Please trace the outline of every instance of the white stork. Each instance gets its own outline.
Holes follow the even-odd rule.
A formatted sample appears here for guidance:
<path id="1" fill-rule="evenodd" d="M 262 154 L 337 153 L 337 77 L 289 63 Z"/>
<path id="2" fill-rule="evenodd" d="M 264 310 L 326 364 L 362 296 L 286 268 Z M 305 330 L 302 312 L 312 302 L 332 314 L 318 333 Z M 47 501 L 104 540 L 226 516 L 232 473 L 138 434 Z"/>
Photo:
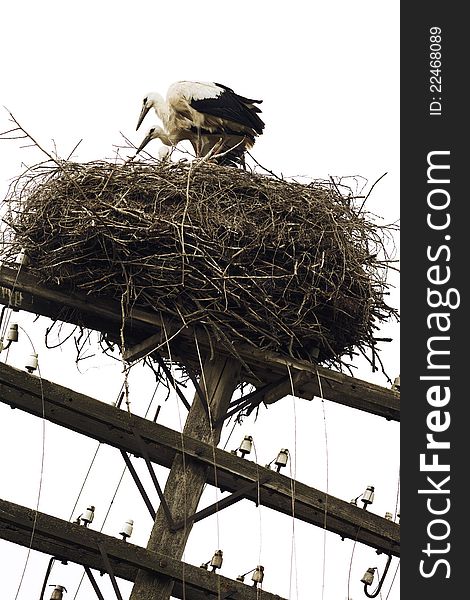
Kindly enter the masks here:
<path id="1" fill-rule="evenodd" d="M 166 100 L 159 94 L 154 92 L 147 94 L 144 99 L 136 130 L 138 129 L 150 109 L 153 108 L 163 124 L 163 129 L 159 127 L 151 127 L 138 149 L 136 155 L 153 139 L 159 139 L 166 145 L 174 146 L 182 140 L 189 140 L 197 157 L 203 157 L 209 155 L 220 155 L 217 161 L 221 164 L 243 164 L 244 153 L 253 146 L 256 137 L 263 133 L 264 123 L 259 116 L 260 110 L 256 105 L 263 101 L 246 98 L 237 94 L 230 88 L 219 83 L 180 81 L 171 85 L 168 90 Z"/>

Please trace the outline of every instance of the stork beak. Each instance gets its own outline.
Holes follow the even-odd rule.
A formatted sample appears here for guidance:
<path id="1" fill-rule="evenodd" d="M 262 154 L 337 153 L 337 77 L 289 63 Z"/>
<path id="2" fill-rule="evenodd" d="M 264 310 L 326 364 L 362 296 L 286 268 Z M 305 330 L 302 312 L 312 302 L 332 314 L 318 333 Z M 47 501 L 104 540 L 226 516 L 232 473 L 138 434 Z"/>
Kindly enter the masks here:
<path id="1" fill-rule="evenodd" d="M 140 153 L 149 142 L 151 141 L 152 137 L 150 133 L 148 133 L 142 141 L 140 145 L 136 151 L 136 155 Z"/>
<path id="2" fill-rule="evenodd" d="M 150 108 L 151 107 L 147 106 L 144 104 L 141 111 L 138 121 L 136 129 L 136 131 L 138 130 L 141 124 L 148 112 Z"/>

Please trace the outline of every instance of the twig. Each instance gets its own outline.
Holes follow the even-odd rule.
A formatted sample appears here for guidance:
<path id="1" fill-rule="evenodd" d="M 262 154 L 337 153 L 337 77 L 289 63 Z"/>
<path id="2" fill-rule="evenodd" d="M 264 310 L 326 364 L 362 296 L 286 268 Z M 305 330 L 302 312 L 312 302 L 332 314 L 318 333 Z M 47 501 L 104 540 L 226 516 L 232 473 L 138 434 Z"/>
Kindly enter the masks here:
<path id="1" fill-rule="evenodd" d="M 371 187 L 368 193 L 365 197 L 358 211 L 358 215 L 361 212 L 363 207 L 371 193 L 377 183 L 384 177 L 389 173 L 387 172 L 386 172 L 378 178 Z"/>

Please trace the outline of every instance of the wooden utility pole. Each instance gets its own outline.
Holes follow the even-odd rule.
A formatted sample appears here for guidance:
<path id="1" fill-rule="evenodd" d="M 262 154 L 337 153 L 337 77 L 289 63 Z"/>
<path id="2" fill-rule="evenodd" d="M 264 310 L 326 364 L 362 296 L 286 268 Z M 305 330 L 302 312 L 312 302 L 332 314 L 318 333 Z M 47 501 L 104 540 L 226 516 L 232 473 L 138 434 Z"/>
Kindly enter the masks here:
<path id="1" fill-rule="evenodd" d="M 164 553 L 172 558 L 180 560 L 183 555 L 187 539 L 192 527 L 192 521 L 188 520 L 196 512 L 207 478 L 207 467 L 179 454 L 174 460 L 165 487 L 164 494 L 168 507 L 175 522 L 184 521 L 185 525 L 180 529 L 173 531 L 161 503 L 147 546 L 148 550 Z M 183 430 L 184 434 L 211 444 L 216 447 L 219 442 L 222 424 L 214 425 L 226 412 L 234 391 L 239 382 L 240 366 L 234 359 L 219 357 L 212 360 L 206 359 L 200 381 L 200 385 L 205 397 L 202 398 L 196 393 Z M 157 577 L 147 571 L 140 570 L 129 600 L 166 600 L 170 598 L 174 583 L 172 579 Z M 209 410 L 203 405 L 207 402 Z"/>
<path id="2" fill-rule="evenodd" d="M 130 600 L 168 600 L 172 594 L 185 600 L 201 600 L 208 598 L 251 600 L 260 594 L 272 599 L 276 596 L 185 563 L 181 560 L 193 523 L 244 498 L 304 521 L 367 545 L 392 556 L 399 556 L 399 525 L 320 491 L 278 473 L 217 448 L 224 419 L 244 409 L 252 410 L 262 402 L 269 405 L 292 393 L 308 400 L 319 397 L 392 420 L 400 420 L 399 393 L 305 361 L 266 351 L 234 341 L 233 347 L 240 362 L 222 346 L 214 349 L 204 330 L 195 325 L 184 328 L 170 346 L 166 342 L 168 333 L 175 334 L 174 324 L 164 316 L 136 309 L 132 311 L 125 334 L 127 351 L 122 358 L 130 363 L 157 350 L 173 361 L 202 372 L 198 382 L 193 379 L 196 390 L 182 434 L 47 381 L 38 382 L 37 378 L 0 364 L 0 401 L 118 448 L 130 469 L 129 453 L 145 459 L 160 498 L 159 509 L 155 511 L 140 481 L 136 482 L 155 520 L 146 549 L 138 548 L 40 513 L 31 516 L 27 509 L 0 500 L 0 537 L 18 543 L 46 552 L 135 582 Z M 121 341 L 121 308 L 119 303 L 63 291 L 60 287 L 44 286 L 26 270 L 18 272 L 17 267 L 0 265 L 0 304 L 100 331 L 110 340 Z M 197 510 L 206 483 L 232 493 L 201 512 Z M 160 487 L 153 471 L 152 461 L 170 469 L 164 491 Z M 231 402 L 234 391 L 239 382 L 252 383 L 256 388 L 252 393 Z M 36 522 L 35 536 L 31 537 L 31 522 Z"/>
<path id="3" fill-rule="evenodd" d="M 315 526 L 328 529 L 343 538 L 348 538 L 369 546 L 380 552 L 400 556 L 399 526 L 391 521 L 351 504 L 348 499 L 340 499 L 298 481 L 293 486 L 291 478 L 287 476 L 205 442 L 128 412 L 65 387 L 0 363 L 0 402 L 94 439 L 137 457 L 142 456 L 143 445 L 149 461 L 170 469 L 178 453 L 186 461 L 200 462 L 207 468 L 207 483 L 232 494 L 218 502 L 212 509 L 222 510 L 232 498 L 243 492 L 241 497 L 286 515 Z M 198 514 L 197 520 L 207 514 L 207 509 Z M 328 517 L 325 525 L 325 504 L 328 508 Z"/>

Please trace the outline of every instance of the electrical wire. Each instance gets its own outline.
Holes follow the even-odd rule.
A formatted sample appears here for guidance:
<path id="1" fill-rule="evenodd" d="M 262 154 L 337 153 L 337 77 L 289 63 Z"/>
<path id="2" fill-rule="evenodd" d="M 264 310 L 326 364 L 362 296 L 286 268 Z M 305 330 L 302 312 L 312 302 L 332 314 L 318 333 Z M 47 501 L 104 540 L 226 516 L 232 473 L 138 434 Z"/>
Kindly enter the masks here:
<path id="1" fill-rule="evenodd" d="M 77 497 L 69 517 L 69 521 L 71 521 L 79 501 L 82 493 L 92 469 L 96 459 L 98 453 L 101 447 L 102 443 L 98 442 L 93 456 L 81 486 Z M 81 586 L 85 573 L 84 571 L 79 582 L 78 587 L 75 593 L 74 600 L 76 598 Z M 117 396 L 117 402 L 122 394 L 124 387 L 123 383 L 119 392 Z"/>
<path id="2" fill-rule="evenodd" d="M 397 490 L 396 499 L 395 503 L 394 520 L 396 520 L 398 513 L 398 509 L 400 493 L 400 467 L 398 471 Z"/>
<path id="3" fill-rule="evenodd" d="M 9 308 L 5 305 L 2 310 L 0 322 L 2 323 L 2 330 L 0 334 L 0 344 L 1 342 L 0 350 L 6 350 L 5 364 L 9 364 L 8 363 L 9 354 L 11 346 L 11 341 L 8 341 L 6 346 L 3 345 L 3 342 L 7 333 L 11 317 L 13 313 L 13 310 Z"/>
<path id="4" fill-rule="evenodd" d="M 225 443 L 223 447 L 223 450 L 225 450 L 235 429 L 236 425 L 238 424 L 236 419 L 234 419 L 234 421 L 232 429 L 229 434 Z"/>
<path id="5" fill-rule="evenodd" d="M 127 469 L 126 465 L 122 471 L 109 505 L 100 528 L 99 531 L 101 533 L 105 525 L 115 499 L 122 482 Z M 153 402 L 160 383 L 158 380 L 157 383 L 143 418 L 146 418 L 149 412 Z M 84 571 L 78 584 L 73 600 L 76 600 L 82 584 L 83 580 L 85 576 L 85 571 Z M 123 390 L 124 383 L 117 397 L 119 398 Z M 83 483 L 80 494 L 82 490 L 84 485 Z M 94 457 L 92 463 L 96 456 L 96 452 Z M 87 478 L 90 470 L 90 468 L 87 475 Z"/>
<path id="6" fill-rule="evenodd" d="M 187 527 L 187 492 L 186 469 L 186 463 L 185 450 L 183 430 L 183 424 L 181 414 L 180 405 L 177 401 L 177 409 L 181 443 L 182 451 L 182 464 L 184 475 L 183 479 L 184 509 L 184 529 L 183 527 L 184 534 L 186 537 Z M 182 556 L 183 562 L 183 590 L 185 590 L 185 564 L 186 548 L 184 548 Z M 170 368 L 172 366 L 170 363 Z"/>
<path id="7" fill-rule="evenodd" d="M 183 423 L 181 417 L 179 401 L 177 404 L 178 418 L 180 429 L 181 451 L 181 460 L 183 467 L 183 474 L 184 472 L 183 483 L 184 513 L 183 520 L 184 524 L 183 528 L 184 536 L 186 537 L 188 526 L 187 517 L 188 519 L 188 493 L 186 477 L 186 450 L 184 444 Z M 163 330 L 165 334 L 165 339 L 168 355 L 170 362 L 170 371 L 173 367 L 173 359 L 170 346 L 170 341 L 167 333 L 164 319 L 162 319 L 163 326 Z M 183 551 L 183 593 L 183 594 L 187 593 L 184 590 L 186 589 L 185 582 L 185 568 L 186 563 L 184 559 L 186 555 L 186 545 Z"/>
<path id="8" fill-rule="evenodd" d="M 390 594 L 396 578 L 400 565 L 400 561 L 398 561 L 396 569 L 391 582 L 390 587 L 387 593 L 386 599 L 384 600 L 388 600 L 388 598 Z"/>
<path id="9" fill-rule="evenodd" d="M 323 600 L 325 591 L 326 563 L 326 553 L 327 531 L 328 496 L 329 492 L 329 462 L 328 439 L 327 429 L 326 410 L 325 402 L 323 394 L 323 390 L 319 373 L 316 371 L 317 376 L 322 406 L 324 428 L 325 450 L 326 485 L 325 496 L 324 521 L 323 550 L 322 579 L 322 600 Z"/>
<path id="10" fill-rule="evenodd" d="M 395 505 L 395 509 L 394 520 L 396 520 L 398 513 L 398 508 L 400 492 L 400 469 L 399 469 L 397 485 L 397 491 Z M 400 561 L 398 561 L 396 569 L 391 582 L 390 587 L 387 593 L 386 598 L 385 600 L 388 600 L 388 598 L 390 594 L 394 584 L 400 565 Z"/>
<path id="11" fill-rule="evenodd" d="M 69 521 L 71 521 L 80 498 L 87 481 L 96 458 L 99 451 L 101 447 L 101 442 L 98 442 L 93 456 L 82 484 L 80 489 L 76 500 L 69 517 Z"/>
<path id="12" fill-rule="evenodd" d="M 180 432 L 180 437 L 182 452 L 181 456 L 182 458 L 182 466 L 184 475 L 183 478 L 183 489 L 184 507 L 183 526 L 184 538 L 187 534 L 187 516 L 188 511 L 187 506 L 187 492 L 186 469 L 186 456 L 182 421 L 179 402 L 177 402 L 177 408 Z M 173 368 L 173 362 L 172 355 L 164 319 L 162 321 L 168 355 L 170 362 L 170 370 Z M 182 559 L 183 557 L 182 566 L 182 580 L 183 594 L 185 597 L 185 564 L 186 566 L 185 558 L 186 546 L 183 550 Z"/>
<path id="13" fill-rule="evenodd" d="M 378 577 L 380 583 L 381 578 L 379 568 L 378 570 L 378 566 L 376 569 L 377 573 L 377 577 Z M 381 600 L 382 600 L 382 592 L 380 588 L 379 596 Z"/>
<path id="14" fill-rule="evenodd" d="M 1 325 L 0 334 L 0 339 L 3 340 L 5 336 L 9 322 L 11 311 L 7 305 L 4 305 L 0 313 L 0 327 Z"/>
<path id="15" fill-rule="evenodd" d="M 109 515 L 112 505 L 113 504 L 120 486 L 124 477 L 127 467 L 124 467 L 119 479 L 112 498 L 99 531 L 101 533 L 103 529 Z M 80 580 L 73 599 L 74 600 L 77 598 L 79 592 L 85 576 L 86 572 L 84 571 L 81 576 Z"/>
<path id="16" fill-rule="evenodd" d="M 294 575 L 296 598 L 298 598 L 298 583 L 297 560 L 295 530 L 295 506 L 296 484 L 297 456 L 297 424 L 296 401 L 296 397 L 290 364 L 287 367 L 291 389 L 291 394 L 293 401 L 294 431 L 294 450 L 291 454 L 290 465 L 290 479 L 291 495 L 292 517 L 291 551 L 290 564 L 289 589 L 289 600 L 290 600 L 292 591 L 292 578 L 294 573 Z"/>
<path id="17" fill-rule="evenodd" d="M 359 534 L 361 530 L 361 526 L 359 526 L 354 541 L 350 559 L 348 575 L 347 590 L 347 597 L 349 600 L 350 596 L 350 583 L 352 568 L 354 554 Z"/>
<path id="18" fill-rule="evenodd" d="M 237 425 L 240 425 L 242 421 L 241 417 L 243 416 L 240 414 L 238 416 L 234 417 L 233 421 L 233 425 L 231 430 L 226 440 L 222 449 L 224 449 L 225 450 Z M 228 421 L 227 426 L 232 418 L 233 414 Z M 251 389 L 255 389 L 253 385 Z M 243 397 L 243 393 L 242 391 L 242 395 L 241 400 Z"/>
<path id="19" fill-rule="evenodd" d="M 258 564 L 262 564 L 261 558 L 262 550 L 263 529 L 262 524 L 262 517 L 260 497 L 260 483 L 259 466 L 258 457 L 254 440 L 252 440 L 253 447 L 254 451 L 257 481 L 257 502 L 259 521 L 259 545 L 258 560 Z"/>
<path id="20" fill-rule="evenodd" d="M 8 316 L 3 325 L 3 329 L 1 334 L 0 339 L 3 339 L 6 331 L 6 327 L 8 326 L 12 311 L 11 307 L 12 299 L 13 295 L 15 292 L 16 285 L 22 269 L 23 264 L 20 263 L 17 270 L 14 281 L 12 285 L 7 304 L 3 307 L 1 315 L 4 316 L 4 311 L 8 311 Z"/>
<path id="21" fill-rule="evenodd" d="M 99 450 L 102 444 L 101 442 L 98 442 L 96 449 L 80 489 L 74 505 L 72 509 L 71 513 L 69 517 L 69 521 L 71 521 L 76 508 L 80 499 L 82 493 L 87 481 L 97 456 Z M 119 392 L 117 396 L 117 402 L 122 394 L 124 388 L 124 384 L 122 384 Z"/>
<path id="22" fill-rule="evenodd" d="M 130 418 L 131 413 L 130 408 L 129 391 L 128 376 L 130 368 L 126 362 L 124 357 L 125 351 L 125 341 L 124 330 L 126 322 L 126 313 L 125 308 L 129 308 L 129 303 L 125 304 L 124 301 L 125 296 L 129 298 L 129 283 L 127 279 L 127 273 L 125 269 L 123 269 L 124 273 L 123 273 L 126 278 L 126 290 L 121 295 L 121 315 L 120 338 L 121 344 L 120 348 L 121 352 L 121 362 L 124 374 L 124 382 L 123 382 L 125 401 Z"/>
<path id="23" fill-rule="evenodd" d="M 45 402 L 42 377 L 40 370 L 40 366 L 38 363 L 38 376 L 40 384 L 42 412 L 42 444 L 40 468 L 40 480 L 38 490 L 35 512 L 27 555 L 14 600 L 17 600 L 19 593 L 20 593 L 30 556 L 36 528 L 43 481 L 45 458 L 46 424 L 45 413 Z M 68 521 L 71 520 L 76 507 L 93 465 L 101 444 L 99 442 L 80 490 L 71 514 Z M 20 324 L 19 328 L 24 332 L 30 343 L 34 353 L 38 353 L 28 333 Z M 125 471 L 124 471 L 121 477 L 121 482 Z M 6 328 L 6 323 L 3 324 Z"/>
<path id="24" fill-rule="evenodd" d="M 45 408 L 45 402 L 42 378 L 40 372 L 40 368 L 38 363 L 38 375 L 40 386 L 42 417 L 42 437 L 41 448 L 40 471 L 40 477 L 36 501 L 36 504 L 28 549 L 23 569 L 15 596 L 15 600 L 17 599 L 20 592 L 26 571 L 29 561 L 36 529 L 40 500 L 41 496 L 44 472 L 45 456 L 46 429 Z M 22 327 L 20 327 L 28 339 L 32 347 L 34 353 L 36 353 L 35 347 L 27 331 Z"/>

